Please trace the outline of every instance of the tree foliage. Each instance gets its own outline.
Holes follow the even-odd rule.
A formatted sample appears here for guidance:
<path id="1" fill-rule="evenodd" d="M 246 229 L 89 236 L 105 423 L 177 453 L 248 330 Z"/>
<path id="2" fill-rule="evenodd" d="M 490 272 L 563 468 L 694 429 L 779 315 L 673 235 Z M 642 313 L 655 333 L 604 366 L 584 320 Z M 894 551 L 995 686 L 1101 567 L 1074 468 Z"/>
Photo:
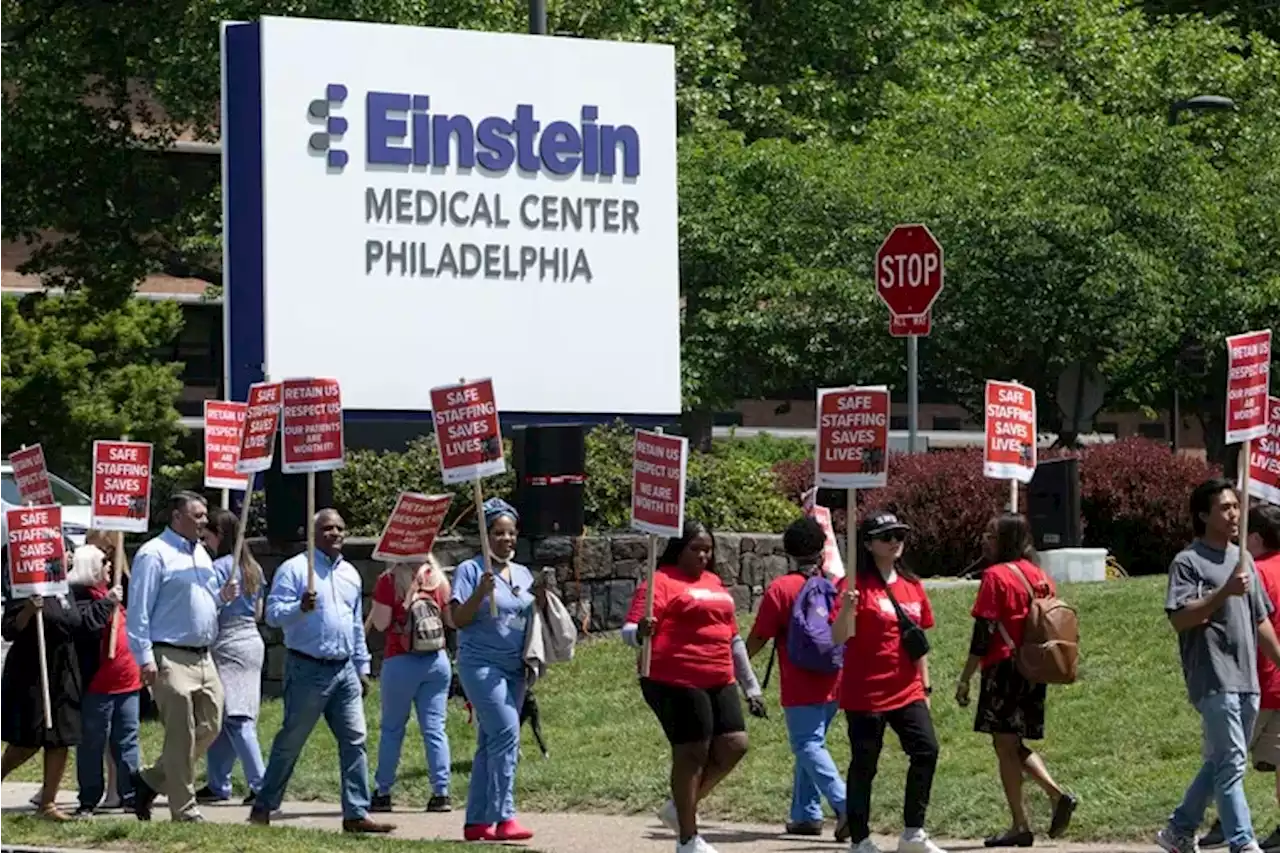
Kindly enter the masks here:
<path id="1" fill-rule="evenodd" d="M 887 336 L 887 312 L 874 296 L 872 258 L 881 239 L 896 221 L 926 221 L 947 247 L 947 287 L 922 350 L 923 382 L 935 395 L 974 407 L 981 382 L 994 375 L 1035 386 L 1052 427 L 1057 375 L 1072 360 L 1094 363 L 1110 384 L 1110 405 L 1165 407 L 1175 386 L 1214 436 L 1221 434 L 1222 337 L 1280 317 L 1280 125 L 1280 68 L 1275 9 L 1195 0 L 1151 0 L 1144 7 L 1115 0 L 1002 0 L 943 4 L 914 0 L 574 0 L 551 0 L 550 30 L 565 36 L 671 42 L 677 49 L 685 404 L 708 411 L 743 397 L 808 394 L 822 383 L 902 382 L 901 345 Z M 161 271 L 219 282 L 220 206 L 215 169 L 182 174 L 153 152 L 184 133 L 208 140 L 217 138 L 218 22 L 278 14 L 507 31 L 525 30 L 526 5 L 518 0 L 418 2 L 403 0 L 186 0 L 165 4 L 70 4 L 53 0 L 5 0 L 5 237 L 69 236 L 36 254 L 28 268 L 114 317 L 144 274 Z M 1165 124 L 1169 103 L 1196 94 L 1228 95 L 1239 105 L 1233 115 L 1183 115 L 1177 128 Z M 5 419 L 20 401 L 8 389 L 31 384 L 5 367 Z M 139 389 L 164 389 L 169 368 L 154 362 Z M 154 110 L 138 112 L 138 89 L 154 96 Z"/>

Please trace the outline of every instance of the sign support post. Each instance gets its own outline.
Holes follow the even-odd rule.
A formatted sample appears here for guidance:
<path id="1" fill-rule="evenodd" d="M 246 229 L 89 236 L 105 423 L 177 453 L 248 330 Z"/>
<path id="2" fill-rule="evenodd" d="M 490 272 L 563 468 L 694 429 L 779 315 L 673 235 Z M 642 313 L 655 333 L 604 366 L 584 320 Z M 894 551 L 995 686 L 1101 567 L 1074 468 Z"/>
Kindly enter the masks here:
<path id="1" fill-rule="evenodd" d="M 487 527 L 485 521 L 483 507 L 483 492 L 480 478 L 476 477 L 473 481 L 475 510 L 479 525 L 483 565 L 485 573 L 493 575 L 493 567 Z M 491 617 L 497 617 L 498 609 L 495 590 L 489 597 L 489 609 Z M 466 380 L 462 380 L 459 384 L 463 384 Z"/>
<path id="2" fill-rule="evenodd" d="M 35 613 L 40 664 L 39 669 L 42 693 L 45 728 L 52 729 L 53 725 L 47 661 L 45 627 L 43 616 L 43 605 Z M 112 641 L 115 637 L 113 621 Z"/>
<path id="3" fill-rule="evenodd" d="M 1010 479 L 1010 496 L 1009 500 L 1010 512 L 1014 514 L 1018 514 L 1019 485 L 1019 481 L 1015 479 Z"/>
<path id="4" fill-rule="evenodd" d="M 307 480 L 306 493 L 307 568 L 308 566 L 307 587 L 308 594 L 315 594 L 315 558 L 314 551 L 316 542 L 314 525 L 316 512 L 315 483 L 315 474 L 312 470 L 306 473 Z"/>
<path id="5" fill-rule="evenodd" d="M 847 491 L 846 529 L 846 549 L 847 553 L 846 562 L 855 573 L 857 568 L 858 528 L 857 497 L 858 490 L 850 487 Z"/>
<path id="6" fill-rule="evenodd" d="M 908 452 L 914 454 L 918 452 L 918 429 L 919 423 L 918 390 L 918 335 L 913 334 L 908 337 Z"/>

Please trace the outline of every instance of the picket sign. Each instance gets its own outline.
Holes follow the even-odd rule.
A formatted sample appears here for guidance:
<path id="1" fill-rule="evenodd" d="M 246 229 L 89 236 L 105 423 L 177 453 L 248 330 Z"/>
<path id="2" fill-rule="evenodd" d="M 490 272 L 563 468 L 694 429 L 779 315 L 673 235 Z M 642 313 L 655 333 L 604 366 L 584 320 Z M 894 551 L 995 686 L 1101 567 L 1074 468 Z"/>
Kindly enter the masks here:
<path id="1" fill-rule="evenodd" d="M 984 477 L 1009 480 L 1009 512 L 1018 513 L 1019 483 L 1029 483 L 1034 476 L 1037 465 L 1037 419 L 1035 390 L 1015 382 L 1009 381 L 987 380 L 984 396 L 985 423 L 984 428 Z"/>
<path id="2" fill-rule="evenodd" d="M 1243 443 L 1238 459 L 1239 492 L 1246 504 L 1251 490 L 1251 463 L 1253 441 L 1267 438 L 1270 407 L 1268 397 L 1272 335 L 1269 329 L 1227 337 L 1226 341 L 1228 352 L 1228 368 L 1226 406 L 1226 443 Z M 1242 508 L 1239 535 L 1243 562 L 1247 549 L 1243 547 L 1249 536 L 1247 505 Z"/>
<path id="3" fill-rule="evenodd" d="M 683 532 L 688 443 L 687 438 L 666 436 L 659 427 L 652 433 L 641 430 L 636 431 L 633 454 L 632 527 L 646 533 L 648 542 L 648 555 L 646 573 L 645 621 L 653 618 L 654 602 L 654 586 L 658 555 L 657 546 L 659 536 L 678 538 Z M 652 637 L 648 635 L 643 639 L 640 662 L 641 677 L 649 677 L 652 654 Z"/>
<path id="4" fill-rule="evenodd" d="M 124 535 L 123 531 L 117 530 L 114 535 L 112 566 L 112 589 L 120 587 L 125 554 Z M 114 660 L 117 653 L 119 632 L 121 628 L 120 623 L 120 609 L 118 606 L 113 613 L 109 630 L 108 651 L 108 658 Z M 129 441 L 129 434 L 122 434 L 121 441 Z"/>
<path id="5" fill-rule="evenodd" d="M 493 564 L 488 535 L 484 522 L 482 478 L 503 473 L 506 469 L 495 392 L 490 378 L 468 381 L 463 376 L 456 385 L 435 387 L 430 391 L 433 419 L 444 484 L 450 484 L 472 481 L 476 516 L 479 523 L 482 558 L 485 573 L 492 574 Z M 489 597 L 490 616 L 498 616 L 497 595 L 493 593 Z"/>

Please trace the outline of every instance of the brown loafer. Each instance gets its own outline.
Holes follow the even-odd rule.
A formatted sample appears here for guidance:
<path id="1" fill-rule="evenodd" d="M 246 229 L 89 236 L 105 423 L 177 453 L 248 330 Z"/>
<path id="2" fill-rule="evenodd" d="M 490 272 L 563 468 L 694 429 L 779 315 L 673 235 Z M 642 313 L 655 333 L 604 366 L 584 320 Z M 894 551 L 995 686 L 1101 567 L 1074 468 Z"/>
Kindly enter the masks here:
<path id="1" fill-rule="evenodd" d="M 357 819 L 343 819 L 342 826 L 343 832 L 357 834 L 387 834 L 393 832 L 396 827 L 392 824 L 376 822 L 367 817 Z"/>

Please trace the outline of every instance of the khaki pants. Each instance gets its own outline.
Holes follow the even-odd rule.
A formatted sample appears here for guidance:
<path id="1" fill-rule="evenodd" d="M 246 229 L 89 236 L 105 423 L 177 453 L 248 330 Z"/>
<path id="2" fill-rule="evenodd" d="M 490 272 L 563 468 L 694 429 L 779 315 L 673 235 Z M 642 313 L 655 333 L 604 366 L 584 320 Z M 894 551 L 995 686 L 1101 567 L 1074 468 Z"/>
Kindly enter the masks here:
<path id="1" fill-rule="evenodd" d="M 172 818 L 179 820 L 196 814 L 194 781 L 196 764 L 219 734 L 223 707 L 223 689 L 210 654 L 162 646 L 154 649 L 158 674 L 152 689 L 165 735 L 161 754 L 155 764 L 141 772 L 142 780 L 154 790 L 166 795 Z"/>

